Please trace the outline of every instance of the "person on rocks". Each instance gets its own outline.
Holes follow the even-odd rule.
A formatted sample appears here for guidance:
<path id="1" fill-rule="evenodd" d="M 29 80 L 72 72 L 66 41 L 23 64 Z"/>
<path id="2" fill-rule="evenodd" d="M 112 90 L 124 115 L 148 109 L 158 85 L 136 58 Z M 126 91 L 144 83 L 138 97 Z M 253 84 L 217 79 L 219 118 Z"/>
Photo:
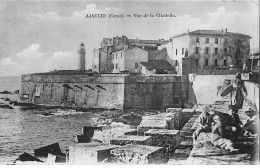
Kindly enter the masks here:
<path id="1" fill-rule="evenodd" d="M 225 126 L 226 138 L 228 138 L 234 140 L 235 140 L 241 135 L 242 129 L 243 124 L 242 123 L 240 119 L 238 114 L 235 111 L 236 107 L 233 105 L 229 105 L 228 115 L 229 115 L 226 121 L 221 123 Z"/>
<path id="2" fill-rule="evenodd" d="M 235 113 L 238 113 L 238 111 L 240 108 L 241 110 L 243 106 L 244 96 L 243 92 L 244 92 L 246 97 L 247 95 L 247 91 L 243 80 L 241 80 L 241 74 L 239 71 L 236 75 L 236 78 L 234 82 L 232 87 L 234 88 L 232 90 L 231 105 L 235 106 L 234 107 L 234 109 L 233 109 Z"/>
<path id="3" fill-rule="evenodd" d="M 212 126 L 211 141 L 212 145 L 219 147 L 223 149 L 228 150 L 233 153 L 236 153 L 240 150 L 234 148 L 234 143 L 229 139 L 225 138 L 225 131 L 224 126 L 221 121 L 219 116 L 217 115 L 216 114 L 213 118 L 214 122 L 212 122 Z"/>
<path id="4" fill-rule="evenodd" d="M 193 145 L 195 145 L 198 137 L 199 137 L 200 133 L 203 132 L 210 132 L 211 128 L 211 122 L 213 121 L 210 113 L 210 107 L 208 106 L 206 106 L 203 110 L 199 117 L 199 124 L 193 134 Z"/>
<path id="5" fill-rule="evenodd" d="M 245 124 L 244 124 L 242 128 L 243 132 L 243 135 L 247 136 L 250 135 L 256 134 L 258 130 L 257 129 L 259 124 L 257 119 L 256 112 L 254 110 L 250 109 L 246 111 L 245 112 L 245 113 L 248 117 Z"/>

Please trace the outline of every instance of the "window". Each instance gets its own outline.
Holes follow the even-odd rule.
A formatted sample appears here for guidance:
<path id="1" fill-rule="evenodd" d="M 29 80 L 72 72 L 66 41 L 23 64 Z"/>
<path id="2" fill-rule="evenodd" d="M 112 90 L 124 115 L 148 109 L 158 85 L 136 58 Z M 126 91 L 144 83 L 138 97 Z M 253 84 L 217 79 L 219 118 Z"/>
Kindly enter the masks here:
<path id="1" fill-rule="evenodd" d="M 199 64 L 199 59 L 195 59 L 195 63 L 197 67 Z"/>
<path id="2" fill-rule="evenodd" d="M 196 38 L 196 42 L 199 42 L 199 38 Z"/>
<path id="3" fill-rule="evenodd" d="M 208 59 L 205 59 L 205 66 L 208 66 Z"/>
<path id="4" fill-rule="evenodd" d="M 200 53 L 199 52 L 199 47 L 196 47 L 196 54 Z"/>
<path id="5" fill-rule="evenodd" d="M 215 38 L 215 43 L 218 44 L 218 38 Z"/>
<path id="6" fill-rule="evenodd" d="M 218 64 L 218 60 L 216 58 L 215 60 L 215 66 L 219 65 Z"/>
<path id="7" fill-rule="evenodd" d="M 112 58 L 114 61 L 114 55 L 113 53 Z"/>
<path id="8" fill-rule="evenodd" d="M 118 69 L 118 64 L 116 62 L 116 69 Z"/>
<path id="9" fill-rule="evenodd" d="M 135 62 L 135 69 L 138 69 L 138 62 Z"/>
<path id="10" fill-rule="evenodd" d="M 178 62 L 179 61 L 175 60 L 175 66 L 178 66 Z"/>
<path id="11" fill-rule="evenodd" d="M 121 59 L 122 57 L 122 52 L 121 54 Z"/>
<path id="12" fill-rule="evenodd" d="M 184 48 L 182 48 L 182 55 L 184 55 Z"/>
<path id="13" fill-rule="evenodd" d="M 117 58 L 117 53 L 116 55 L 116 60 Z"/>
<path id="14" fill-rule="evenodd" d="M 218 48 L 215 48 L 215 54 L 218 54 Z"/>
<path id="15" fill-rule="evenodd" d="M 227 53 L 227 48 L 224 48 L 224 53 Z"/>
<path id="16" fill-rule="evenodd" d="M 207 46 L 205 49 L 205 53 L 208 54 L 209 52 L 209 48 Z"/>
<path id="17" fill-rule="evenodd" d="M 224 66 L 227 66 L 227 60 L 225 58 L 224 62 Z"/>
<path id="18" fill-rule="evenodd" d="M 206 43 L 209 43 L 209 38 L 206 38 Z"/>
<path id="19" fill-rule="evenodd" d="M 178 52 L 176 48 L 176 56 Z"/>

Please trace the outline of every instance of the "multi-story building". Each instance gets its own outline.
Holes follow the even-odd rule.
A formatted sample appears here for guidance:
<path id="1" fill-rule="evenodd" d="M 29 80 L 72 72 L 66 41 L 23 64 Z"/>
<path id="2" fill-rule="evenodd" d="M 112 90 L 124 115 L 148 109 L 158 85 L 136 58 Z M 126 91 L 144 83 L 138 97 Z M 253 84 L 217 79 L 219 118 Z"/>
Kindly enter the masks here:
<path id="1" fill-rule="evenodd" d="M 123 37 L 103 38 L 103 39 L 100 45 L 101 47 L 102 48 L 94 49 L 93 54 L 94 56 L 92 60 L 92 70 L 101 73 L 110 73 L 117 72 L 119 71 L 115 69 L 112 57 L 112 53 L 116 52 L 117 51 L 121 51 L 121 50 L 125 52 L 128 48 L 139 48 L 148 52 L 152 52 L 157 50 L 159 45 L 166 44 L 168 41 L 160 39 L 161 40 L 147 40 L 133 39 L 129 39 L 125 36 L 121 36 Z M 131 55 L 132 58 L 136 57 L 137 58 L 139 56 L 135 55 Z M 132 71 L 136 73 L 136 70 Z M 135 54 L 135 51 L 134 53 L 131 54 Z M 137 49 L 134 50 L 137 51 Z"/>
<path id="2" fill-rule="evenodd" d="M 198 30 L 191 32 L 184 33 L 171 38 L 170 42 L 164 45 L 158 47 L 159 49 L 166 48 L 169 56 L 172 60 L 172 64 L 175 68 L 178 74 L 182 74 L 182 62 L 183 58 L 191 58 L 192 62 L 192 72 L 201 72 L 201 71 L 217 69 L 232 67 L 242 67 L 245 60 L 249 57 L 250 45 L 250 36 L 242 34 L 229 32 L 227 30 Z"/>
<path id="3" fill-rule="evenodd" d="M 132 47 L 134 48 L 128 48 L 113 52 L 112 55 L 113 71 L 111 72 L 115 73 L 119 73 L 123 71 L 128 71 L 134 73 L 140 73 L 141 71 L 140 62 L 147 62 L 148 60 L 148 51 L 142 49 L 137 47 Z"/>

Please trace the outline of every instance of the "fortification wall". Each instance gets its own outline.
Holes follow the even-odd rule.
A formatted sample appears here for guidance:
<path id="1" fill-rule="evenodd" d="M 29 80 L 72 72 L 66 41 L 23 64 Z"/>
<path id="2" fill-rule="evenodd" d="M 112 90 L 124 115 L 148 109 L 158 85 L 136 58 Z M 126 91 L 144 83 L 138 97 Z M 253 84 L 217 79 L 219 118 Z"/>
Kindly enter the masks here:
<path id="1" fill-rule="evenodd" d="M 178 107 L 183 106 L 188 97 L 187 89 L 188 85 L 186 76 L 182 77 L 178 77 L 173 75 L 144 76 L 140 75 L 114 74 L 105 74 L 93 76 L 81 75 L 60 75 L 32 74 L 30 75 L 23 75 L 22 80 L 20 96 L 21 101 L 39 104 L 44 104 L 60 106 L 95 108 L 115 108 L 119 109 L 126 108 L 136 108 L 159 109 L 170 107 Z"/>
<path id="2" fill-rule="evenodd" d="M 157 75 L 155 76 L 129 76 L 125 78 L 125 87 L 124 92 L 125 96 L 124 104 L 124 108 L 130 108 L 134 106 L 138 108 L 158 109 L 162 109 L 170 107 L 183 107 L 188 98 L 188 90 L 187 88 L 189 84 L 187 80 L 187 76 L 181 76 L 183 77 L 171 75 Z"/>
<path id="3" fill-rule="evenodd" d="M 38 104 L 44 104 L 62 106 L 73 106 L 77 107 L 98 108 L 123 108 L 124 92 L 124 76 L 120 75 L 116 77 L 108 75 L 106 76 L 98 76 L 96 77 L 84 75 L 22 75 L 22 80 L 20 98 L 23 101 L 30 102 Z M 28 95 L 28 98 L 25 96 Z"/>

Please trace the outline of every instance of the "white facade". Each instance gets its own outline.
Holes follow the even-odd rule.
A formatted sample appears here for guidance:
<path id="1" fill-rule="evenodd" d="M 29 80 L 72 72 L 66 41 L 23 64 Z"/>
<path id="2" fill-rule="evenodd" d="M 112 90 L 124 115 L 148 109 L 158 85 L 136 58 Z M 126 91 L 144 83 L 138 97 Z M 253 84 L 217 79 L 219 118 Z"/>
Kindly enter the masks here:
<path id="1" fill-rule="evenodd" d="M 144 50 L 137 47 L 133 48 L 124 49 L 119 51 L 117 51 L 112 53 L 113 71 L 113 73 L 119 73 L 122 71 L 128 71 L 136 73 L 141 73 L 141 66 L 140 62 L 147 62 L 148 60 L 148 52 Z"/>

